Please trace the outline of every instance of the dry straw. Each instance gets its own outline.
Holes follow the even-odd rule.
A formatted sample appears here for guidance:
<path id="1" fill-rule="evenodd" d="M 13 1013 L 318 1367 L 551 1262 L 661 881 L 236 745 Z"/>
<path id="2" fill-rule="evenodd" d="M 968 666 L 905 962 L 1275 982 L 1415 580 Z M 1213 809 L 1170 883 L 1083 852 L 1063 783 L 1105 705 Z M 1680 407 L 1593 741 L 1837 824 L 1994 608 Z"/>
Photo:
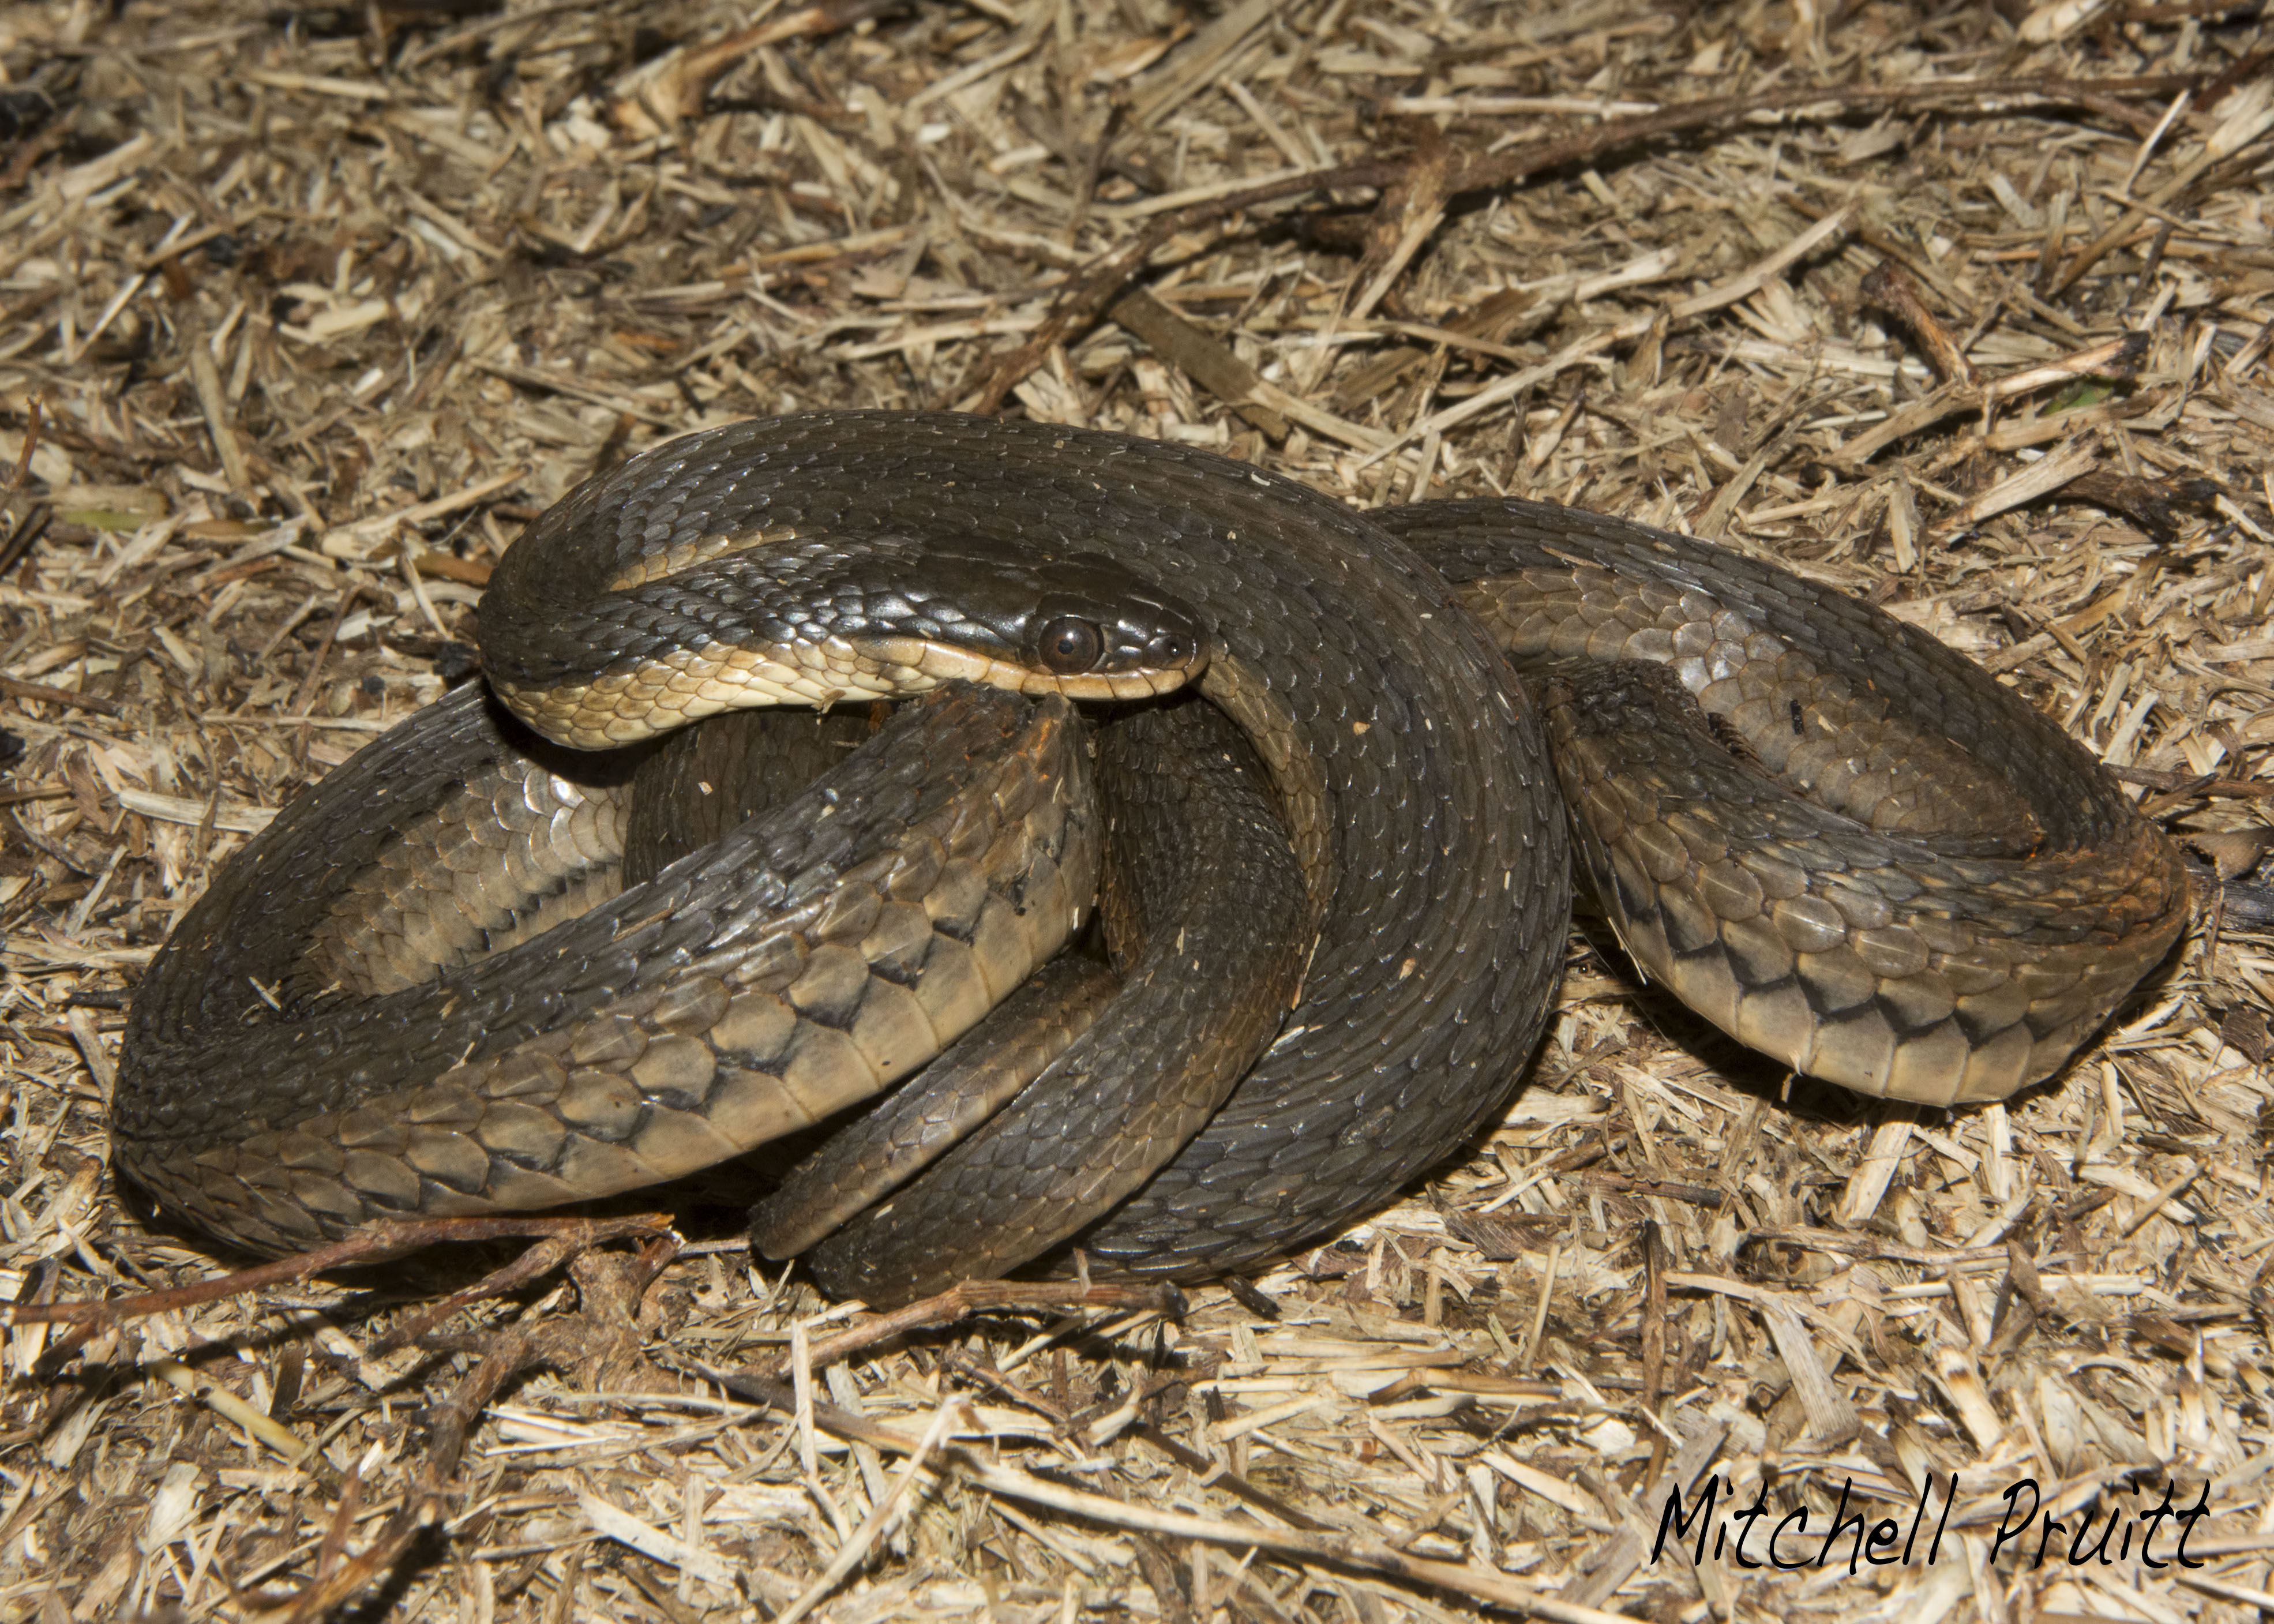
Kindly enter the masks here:
<path id="1" fill-rule="evenodd" d="M 0 787 L 1 1275 L 19 1304 L 113 1297 L 212 1277 L 221 1261 L 113 1189 L 102 1124 L 125 995 L 180 910 L 276 804 L 442 688 L 497 551 L 574 481 L 672 432 L 787 408 L 983 406 L 1210 446 L 1362 503 L 1505 490 L 1693 530 L 1875 600 L 1984 661 L 2082 738 L 2231 879 L 2264 853 L 2274 682 L 2270 25 L 2228 0 L 1458 6 L 1420 0 L 968 0 L 960 5 L 396 0 L 291 8 L 43 0 L 0 7 L 0 710 L 22 749 Z M 2205 921 L 2109 1033 L 2050 1087 L 1957 1116 L 1882 1107 L 1775 1075 L 1656 996 L 1593 936 L 1575 934 L 1554 1035 L 1505 1120 L 1435 1179 L 1335 1245 L 1180 1304 L 1056 1293 L 956 1299 L 893 1323 L 832 1310 L 735 1251 L 730 1179 L 674 1192 L 686 1251 L 637 1224 L 552 1235 L 485 1301 L 445 1301 L 514 1252 L 434 1252 L 83 1329 L 15 1323 L 0 1410 L 0 1619 L 319 1615 L 441 1620 L 1227 1620 L 1329 1624 L 1525 1612 L 1552 1619 L 2241 1620 L 2274 1607 L 2263 1114 L 2273 955 L 2207 884 Z M 1780 1572 L 1653 1544 L 1669 1491 L 1811 1511 L 1810 1554 L 1840 1506 L 1921 1530 L 1913 1562 Z M 2067 1559 L 2079 1521 L 2145 1516 L 2168 1490 L 2202 1568 Z M 2062 1533 L 1992 1547 L 2022 1478 Z"/>

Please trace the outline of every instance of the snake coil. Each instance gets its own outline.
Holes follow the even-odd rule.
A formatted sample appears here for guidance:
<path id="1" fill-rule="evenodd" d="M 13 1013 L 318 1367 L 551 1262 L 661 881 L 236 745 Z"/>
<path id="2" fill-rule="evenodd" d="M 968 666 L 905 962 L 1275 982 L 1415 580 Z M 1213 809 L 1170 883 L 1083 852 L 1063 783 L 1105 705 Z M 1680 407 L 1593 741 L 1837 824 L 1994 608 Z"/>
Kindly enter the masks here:
<path id="1" fill-rule="evenodd" d="M 1016 692 L 1129 701 L 1193 688 L 1234 731 L 1225 801 L 1192 800 L 1182 828 L 1269 828 L 1289 853 L 1270 1019 L 1239 1028 L 1261 1056 L 1212 1111 L 1167 1113 L 1133 1194 L 1115 1183 L 1080 1240 L 1095 1268 L 1180 1278 L 1238 1268 L 1324 1234 L 1387 1198 L 1499 1111 L 1540 1035 L 1568 918 L 1570 834 L 1616 929 L 1643 967 L 1738 1039 L 1849 1088 L 1939 1104 L 2002 1097 L 2057 1069 L 2171 946 L 2187 908 L 2178 856 L 2082 750 L 2014 694 L 1923 633 L 1781 570 L 1670 534 L 1540 503 L 1431 503 L 1364 515 L 1291 483 L 1194 449 L 1032 423 L 844 412 L 742 423 L 669 443 L 577 488 L 509 551 L 481 608 L 490 683 L 522 719 L 562 745 L 608 747 L 738 704 L 835 702 L 968 680 Z M 226 871 L 155 961 L 132 1010 L 114 1120 L 123 1163 L 213 1232 L 271 1251 L 383 1214 L 553 1204 L 655 1178 L 877 1090 L 956 1041 L 1077 927 L 1098 841 L 1069 718 L 958 693 L 863 747 L 855 775 L 730 837 L 768 877 L 727 906 L 718 847 L 614 897 L 625 768 L 601 755 L 579 766 L 463 694 L 411 719 L 298 802 Z M 983 1152 L 950 1154 L 890 1197 L 907 1214 L 950 1214 L 1005 1167 L 1069 1166 L 1129 1136 L 1130 1100 L 1082 1116 L 1103 1079 L 1060 1118 L 1013 1104 Z M 922 1235 L 839 1277 L 910 1290 Z M 1180 903 L 1200 924 L 1254 904 L 1229 884 Z M 1065 1236 L 1042 1225 L 986 1259 L 1008 1268 Z M 1114 996 L 1171 999 L 1165 974 Z"/>

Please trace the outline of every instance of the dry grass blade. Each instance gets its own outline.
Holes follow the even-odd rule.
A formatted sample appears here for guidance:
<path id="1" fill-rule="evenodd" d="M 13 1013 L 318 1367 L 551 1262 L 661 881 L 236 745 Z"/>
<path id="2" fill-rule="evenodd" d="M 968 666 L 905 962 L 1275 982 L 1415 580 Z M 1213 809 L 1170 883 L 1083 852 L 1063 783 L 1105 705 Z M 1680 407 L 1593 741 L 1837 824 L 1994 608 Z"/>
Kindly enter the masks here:
<path id="1" fill-rule="evenodd" d="M 2274 1595 L 2274 1215 L 2262 1151 L 2274 1086 L 2266 861 L 2274 846 L 2274 26 L 2257 7 L 2214 4 L 1467 7 L 1388 0 L 970 0 L 960 6 L 528 0 L 287 7 L 32 1 L 0 14 L 0 1620 L 265 1616 L 498 1621 L 758 1620 L 1360 1624 L 1412 1618 L 2244 1620 Z M 2207 861 L 2201 927 L 2074 1066 L 2004 1106 L 1954 1114 L 1881 1109 L 1764 1068 L 1636 981 L 1608 939 L 1575 933 L 1550 1040 L 1502 1118 L 1411 1199 L 1237 1288 L 978 1287 L 888 1317 L 827 1304 L 739 1252 L 746 1170 L 642 1199 L 673 1217 L 601 1216 L 505 1225 L 521 1256 L 377 1242 L 224 1282 L 209 1251 L 109 1178 L 102 1115 L 133 986 L 181 911 L 287 797 L 477 667 L 475 606 L 502 547 L 576 480 L 680 431 L 790 409 L 968 405 L 1207 447 L 1360 503 L 1513 492 L 1690 529 L 1874 601 L 1971 654 L 2072 731 Z M 1831 1517 L 1918 1528 L 1901 1561 L 1813 1560 Z M 2162 1500 L 2207 1506 L 2185 1569 L 2145 1563 L 2140 1536 Z M 1754 1567 L 1774 1518 L 1807 1510 L 1806 1569 Z M 1709 1489 L 1734 1553 L 1656 1524 Z M 1999 1536 L 2024 1477 L 2044 1507 L 2025 1539 Z"/>

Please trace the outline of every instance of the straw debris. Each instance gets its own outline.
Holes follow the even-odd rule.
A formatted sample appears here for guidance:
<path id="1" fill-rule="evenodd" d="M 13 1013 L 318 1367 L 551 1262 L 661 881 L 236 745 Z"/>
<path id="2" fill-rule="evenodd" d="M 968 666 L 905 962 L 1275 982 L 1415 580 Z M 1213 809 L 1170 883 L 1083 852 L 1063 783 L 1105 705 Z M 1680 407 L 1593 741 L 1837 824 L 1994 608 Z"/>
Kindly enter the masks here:
<path id="1" fill-rule="evenodd" d="M 0 7 L 0 1283 L 13 1304 L 0 1401 L 0 1618 L 968 1619 L 1365 1624 L 1392 1619 L 2246 1620 L 2274 1606 L 2268 1010 L 2274 976 L 2261 893 L 2274 741 L 2274 40 L 2259 6 L 2207 0 L 1451 7 L 1419 0 L 818 1 L 403 0 L 297 7 L 34 0 Z M 2205 860 L 2203 917 L 2167 967 L 2056 1083 L 1957 1116 L 1882 1105 L 1779 1076 L 1663 1001 L 1586 930 L 1573 935 L 1554 1034 L 1502 1124 L 1394 1209 L 1260 1276 L 1170 1298 L 983 1291 L 884 1323 L 750 1267 L 727 1175 L 669 1193 L 681 1241 L 636 1222 L 447 1249 L 71 1325 L 32 1322 L 31 1307 L 195 1286 L 226 1263 L 113 1186 L 102 1122 L 125 999 L 171 922 L 276 805 L 471 669 L 470 612 L 501 549 L 570 485 L 666 435 L 750 414 L 837 406 L 993 409 L 1209 446 L 1366 505 L 1446 494 L 1530 493 L 1709 535 L 1878 602 L 1982 660 L 2084 739 Z M 1809 1509 L 1806 1568 L 1780 1573 L 1658 1530 L 1675 1490 L 1686 1507 Z M 1919 1549 L 1850 1575 L 1848 1541 L 1885 1520 Z"/>

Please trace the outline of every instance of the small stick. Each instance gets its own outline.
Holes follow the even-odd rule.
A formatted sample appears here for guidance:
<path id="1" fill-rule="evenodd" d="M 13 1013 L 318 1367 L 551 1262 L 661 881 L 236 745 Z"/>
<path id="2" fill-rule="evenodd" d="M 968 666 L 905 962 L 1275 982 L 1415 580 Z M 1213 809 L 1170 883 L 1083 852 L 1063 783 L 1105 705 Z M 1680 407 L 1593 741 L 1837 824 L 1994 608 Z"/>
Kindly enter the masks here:
<path id="1" fill-rule="evenodd" d="M 684 52 L 640 94 L 618 99 L 608 109 L 612 119 L 634 138 L 651 138 L 701 115 L 712 85 L 737 62 L 755 50 L 789 38 L 826 34 L 847 27 L 892 9 L 888 0 L 823 0 Z"/>
<path id="2" fill-rule="evenodd" d="M 1285 439 L 1290 425 L 1283 415 L 1253 401 L 1261 378 L 1223 343 L 1191 323 L 1142 288 L 1123 296 L 1105 314 L 1226 402 L 1255 427 L 1275 440 Z"/>
<path id="3" fill-rule="evenodd" d="M 40 441 L 42 421 L 42 404 L 36 397 L 29 404 L 25 433 L 21 447 L 5 491 L 0 492 L 0 504 L 11 500 L 21 491 L 27 481 L 32 461 Z"/>
<path id="4" fill-rule="evenodd" d="M 2185 795 L 2228 796 L 2261 799 L 2274 798 L 2274 782 L 2237 779 L 2142 768 L 2104 765 L 2101 770 L 2119 781 Z"/>
<path id="5" fill-rule="evenodd" d="M 43 421 L 41 402 L 35 397 L 28 406 L 26 429 L 20 449 L 4 491 L 0 491 L 0 510 L 14 499 L 28 481 L 32 459 L 39 445 Z M 0 545 L 0 569 L 11 568 L 46 530 L 53 513 L 46 503 L 35 504 L 19 523 L 14 524 Z"/>
<path id="6" fill-rule="evenodd" d="M 1718 1210 L 1726 1205 L 1728 1198 L 1723 1191 L 1686 1183 L 1637 1178 L 1617 1172 L 1590 1172 L 1580 1175 L 1580 1184 L 1606 1191 L 1669 1199 L 1694 1206 Z"/>
<path id="7" fill-rule="evenodd" d="M 1641 1330 L 1643 1373 L 1640 1402 L 1643 1409 L 1655 1417 L 1659 1411 L 1664 1387 L 1668 1309 L 1665 1278 L 1674 1262 L 1657 1222 L 1645 1221 L 1641 1229 L 1645 1276 L 1645 1294 Z M 1654 1482 L 1666 1462 L 1668 1447 L 1664 1432 L 1656 1432 L 1642 1481 Z"/>
<path id="8" fill-rule="evenodd" d="M 612 1237 L 594 1234 L 575 1235 L 561 1234 L 541 1239 L 515 1260 L 388 1332 L 373 1345 L 373 1352 L 381 1355 L 418 1342 L 458 1309 L 500 1296 L 521 1284 L 543 1277 L 594 1243 Z"/>
<path id="9" fill-rule="evenodd" d="M 203 1281 L 124 1298 L 40 1304 L 0 1305 L 0 1327 L 21 1324 L 66 1323 L 90 1332 L 150 1314 L 172 1311 L 305 1279 L 334 1268 L 390 1259 L 440 1242 L 466 1242 L 518 1237 L 557 1237 L 580 1250 L 621 1237 L 653 1237 L 667 1233 L 672 1221 L 666 1214 L 646 1214 L 614 1220 L 527 1217 L 453 1218 L 375 1222 L 342 1240 L 285 1259 Z"/>
<path id="10" fill-rule="evenodd" d="M 36 544 L 52 520 L 54 511 L 49 503 L 40 502 L 34 504 L 20 523 L 15 525 L 4 541 L 0 541 L 0 572 L 11 568 Z"/>
<path id="11" fill-rule="evenodd" d="M 109 701 L 35 681 L 0 676 L 0 694 L 15 698 L 90 711 L 116 718 L 120 714 L 119 706 Z"/>
<path id="12" fill-rule="evenodd" d="M 2121 215 L 2112 226 L 2076 254 L 2052 282 L 2045 297 L 2053 299 L 2067 292 L 2107 254 L 2150 219 L 2150 211 L 2177 205 L 2185 194 L 2200 183 L 2205 192 L 2213 191 L 2260 161 L 2262 154 L 2248 147 L 2240 153 L 2221 154 L 2206 148 L 2163 186 Z"/>
<path id="13" fill-rule="evenodd" d="M 1097 1308 L 1125 1312 L 1154 1312 L 1180 1321 L 1187 1309 L 1183 1295 L 1172 1283 L 1150 1286 L 1081 1286 L 1074 1284 L 968 1282 L 887 1314 L 878 1316 L 812 1345 L 809 1355 L 816 1369 L 840 1362 L 865 1349 L 909 1331 L 952 1323 L 987 1311 Z M 787 1354 L 754 1375 L 754 1379 L 781 1380 L 790 1373 L 791 1362 Z"/>
<path id="14" fill-rule="evenodd" d="M 377 590 L 368 583 L 359 581 L 347 587 L 342 595 L 332 620 L 289 708 L 297 718 L 305 721 L 308 717 L 324 667 L 340 631 L 355 604 L 367 592 Z"/>
<path id="15" fill-rule="evenodd" d="M 1201 1485 L 1216 1484 L 1296 1528 L 1315 1532 L 1327 1531 L 1329 1527 L 1257 1486 L 1227 1463 L 1221 1465 L 1175 1440 L 1151 1423 L 1141 1422 L 1131 1427 L 1131 1433 L 1166 1455 L 1186 1469 Z"/>
<path id="16" fill-rule="evenodd" d="M 195 392 L 225 478 L 232 490 L 242 493 L 252 489 L 252 476 L 235 426 L 227 396 L 207 342 L 193 340 L 189 355 L 189 366 Z"/>
<path id="17" fill-rule="evenodd" d="M 606 1342 L 612 1331 L 594 1312 L 595 1299 L 604 1291 L 619 1299 L 613 1304 L 628 1320 L 640 1293 L 675 1253 L 674 1237 L 666 1233 L 648 1241 L 629 1269 L 614 1278 L 579 1275 L 578 1284 L 586 1299 L 575 1314 L 534 1325 L 516 1325 L 489 1339 L 478 1365 L 433 1411 L 427 1428 L 431 1446 L 418 1481 L 367 1548 L 328 1574 L 320 1566 L 318 1578 L 295 1594 L 243 1598 L 248 1606 L 283 1612 L 290 1624 L 309 1624 L 363 1589 L 402 1557 L 424 1530 L 440 1520 L 446 1482 L 456 1470 L 475 1421 L 508 1382 L 523 1372 L 540 1365 L 565 1370 Z M 401 1227 L 501 1224 L 502 1220 L 431 1220 Z M 586 1219 L 521 1222 L 605 1228 Z M 619 1232 L 633 1233 L 640 1219 L 616 1221 Z"/>
<path id="18" fill-rule="evenodd" d="M 1863 295 L 1904 322 L 1926 349 L 1934 369 L 1945 381 L 1978 387 L 1979 373 L 1943 325 L 1925 305 L 1915 284 L 1899 267 L 1883 262 L 1863 278 L 1858 287 Z"/>

